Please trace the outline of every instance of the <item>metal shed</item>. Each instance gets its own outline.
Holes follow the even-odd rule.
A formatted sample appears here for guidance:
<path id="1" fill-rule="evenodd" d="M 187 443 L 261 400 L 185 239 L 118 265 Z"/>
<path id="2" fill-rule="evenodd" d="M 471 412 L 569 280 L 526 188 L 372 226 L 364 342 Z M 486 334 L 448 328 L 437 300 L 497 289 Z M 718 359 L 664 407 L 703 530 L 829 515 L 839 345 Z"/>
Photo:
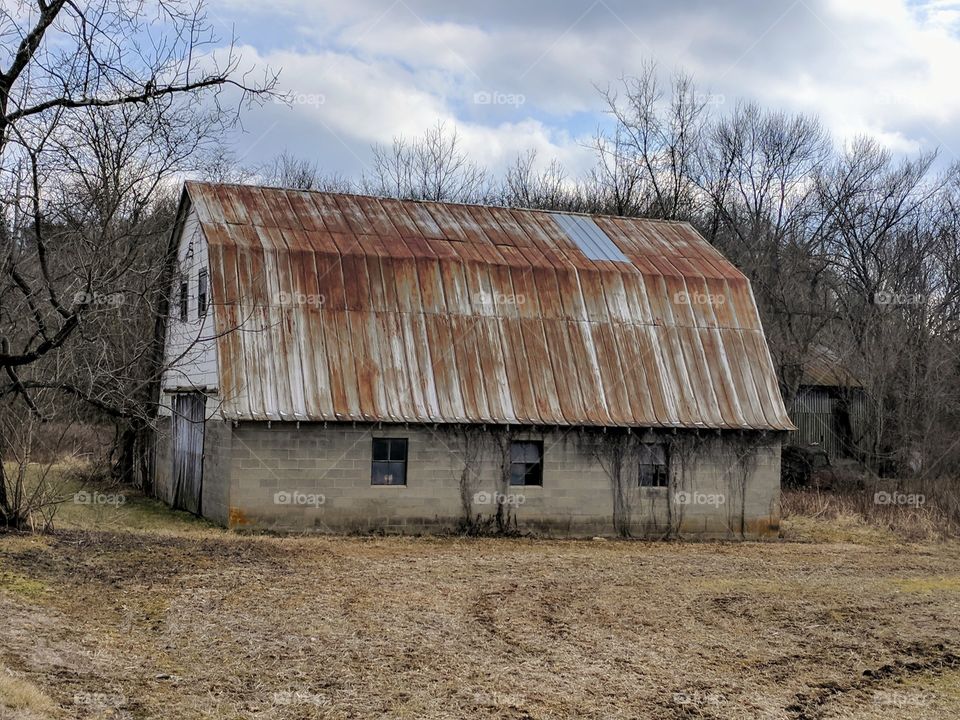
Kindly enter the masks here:
<path id="1" fill-rule="evenodd" d="M 831 461 L 857 458 L 864 430 L 864 398 L 862 384 L 839 355 L 828 347 L 816 346 L 804 366 L 799 387 L 791 407 L 791 416 L 797 427 L 796 431 L 791 434 L 792 442 L 806 448 L 818 448 L 823 450 Z"/>

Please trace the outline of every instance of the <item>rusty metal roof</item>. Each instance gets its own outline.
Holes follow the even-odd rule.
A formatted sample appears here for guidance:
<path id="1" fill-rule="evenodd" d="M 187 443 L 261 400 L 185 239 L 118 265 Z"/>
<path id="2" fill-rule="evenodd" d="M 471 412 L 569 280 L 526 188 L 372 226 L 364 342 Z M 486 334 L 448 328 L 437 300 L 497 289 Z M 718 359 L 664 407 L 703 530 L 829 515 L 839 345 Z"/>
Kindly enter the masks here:
<path id="1" fill-rule="evenodd" d="M 766 429 L 793 429 L 784 407 L 748 280 L 687 224 L 230 185 L 189 183 L 185 187 L 208 243 L 223 415 L 230 419 L 309 420 Z"/>
<path id="2" fill-rule="evenodd" d="M 815 345 L 811 350 L 808 358 L 804 365 L 800 384 L 806 386 L 829 387 L 860 388 L 862 384 L 848 368 L 849 364 L 837 352 L 823 345 Z"/>

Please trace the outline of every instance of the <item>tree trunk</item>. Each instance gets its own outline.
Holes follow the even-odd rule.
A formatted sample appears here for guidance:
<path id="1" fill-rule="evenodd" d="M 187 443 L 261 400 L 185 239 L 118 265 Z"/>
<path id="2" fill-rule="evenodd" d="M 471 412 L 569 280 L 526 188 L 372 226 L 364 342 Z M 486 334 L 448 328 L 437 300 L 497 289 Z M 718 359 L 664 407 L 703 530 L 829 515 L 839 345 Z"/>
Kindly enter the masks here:
<path id="1" fill-rule="evenodd" d="M 5 468 L 3 462 L 5 442 L 0 435 L 0 513 L 2 513 L 5 524 L 10 525 L 11 511 L 7 494 L 7 480 Z"/>

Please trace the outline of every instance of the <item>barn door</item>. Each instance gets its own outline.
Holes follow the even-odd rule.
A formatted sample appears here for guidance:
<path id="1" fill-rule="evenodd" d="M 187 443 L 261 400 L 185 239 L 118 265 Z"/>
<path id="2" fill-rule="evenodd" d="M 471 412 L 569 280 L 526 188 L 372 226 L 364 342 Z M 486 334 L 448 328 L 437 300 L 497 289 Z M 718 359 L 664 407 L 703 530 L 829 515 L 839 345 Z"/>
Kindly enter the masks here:
<path id="1" fill-rule="evenodd" d="M 182 509 L 197 515 L 201 514 L 202 464 L 203 457 L 205 396 L 201 393 L 174 394 L 172 408 L 172 445 L 174 493 L 173 504 L 176 509 Z"/>

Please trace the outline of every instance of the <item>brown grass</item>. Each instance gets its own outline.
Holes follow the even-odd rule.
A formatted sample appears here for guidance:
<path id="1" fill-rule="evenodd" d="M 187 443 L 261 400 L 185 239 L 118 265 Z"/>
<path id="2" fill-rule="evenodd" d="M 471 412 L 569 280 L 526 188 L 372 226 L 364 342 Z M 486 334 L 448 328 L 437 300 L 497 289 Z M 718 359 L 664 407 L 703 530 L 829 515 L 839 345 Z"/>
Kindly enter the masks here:
<path id="1" fill-rule="evenodd" d="M 53 536 L 0 534 L 0 718 L 223 718 L 604 718 L 926 719 L 960 717 L 960 547 L 923 524 L 905 540 L 906 517 L 879 524 L 851 503 L 826 494 L 785 494 L 784 543 L 680 544 L 615 541 L 558 541 L 523 539 L 270 537 L 233 535 L 131 493 L 119 508 L 65 504 Z"/>
<path id="2" fill-rule="evenodd" d="M 43 432 L 37 432 L 30 437 L 30 457 L 33 463 L 59 463 L 64 458 L 78 458 L 106 462 L 113 438 L 113 429 L 108 425 L 101 425 L 70 421 L 72 422 L 52 422 L 43 424 Z"/>
<path id="3" fill-rule="evenodd" d="M 927 501 L 918 506 L 878 504 L 874 502 L 874 487 L 861 491 L 824 491 L 816 489 L 785 490 L 782 495 L 782 515 L 788 523 L 793 520 L 803 523 L 805 519 L 819 520 L 818 527 L 830 533 L 841 532 L 860 526 L 860 531 L 871 533 L 878 537 L 886 534 L 891 542 L 898 539 L 914 542 L 934 542 L 960 536 L 960 531 L 954 513 L 944 507 L 943 499 L 928 493 L 924 496 Z M 821 540 L 838 539 L 829 536 L 815 538 Z"/>
<path id="4" fill-rule="evenodd" d="M 960 639 L 960 546 L 874 542 L 695 544 L 511 539 L 238 537 L 199 524 L 183 531 L 70 529 L 51 537 L 9 536 L 0 539 L 0 569 L 20 591 L 0 585 L 0 662 L 49 696 L 65 718 L 752 718 L 837 718 L 912 717 L 889 705 L 920 702 L 918 717 L 958 717 L 956 685 Z"/>
<path id="5" fill-rule="evenodd" d="M 30 720 L 55 717 L 59 714 L 59 710 L 51 699 L 37 687 L 29 682 L 15 676 L 7 669 L 0 666 L 0 717 L 7 718 L 11 720 Z"/>

